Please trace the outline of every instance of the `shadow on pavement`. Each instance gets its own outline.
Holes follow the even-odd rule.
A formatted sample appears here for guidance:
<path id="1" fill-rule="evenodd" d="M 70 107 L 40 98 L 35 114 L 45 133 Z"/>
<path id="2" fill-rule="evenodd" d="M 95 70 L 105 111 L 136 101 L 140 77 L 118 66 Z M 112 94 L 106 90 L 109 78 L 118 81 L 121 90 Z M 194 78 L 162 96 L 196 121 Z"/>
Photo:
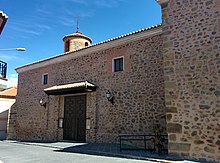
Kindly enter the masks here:
<path id="1" fill-rule="evenodd" d="M 120 151 L 120 145 L 115 143 L 109 144 L 111 143 L 83 143 L 67 141 L 58 141 L 60 142 L 54 141 L 29 141 L 5 140 L 5 142 L 12 143 L 17 143 L 27 145 L 39 146 L 51 148 L 56 152 L 62 152 L 75 153 L 91 155 L 105 156 L 112 157 L 116 157 L 133 159 L 146 160 L 156 162 L 161 162 L 168 163 L 172 162 L 191 163 L 198 163 L 197 160 L 183 160 L 185 159 L 177 156 L 169 155 L 167 151 L 163 151 L 161 155 L 159 156 L 157 152 L 153 150 L 148 150 L 146 151 L 142 149 L 143 150 L 124 150 Z M 129 148 L 130 149 L 135 147 L 123 144 L 123 149 L 125 148 Z M 200 160 L 199 162 L 205 162 Z"/>
<path id="2" fill-rule="evenodd" d="M 160 160 L 179 161 L 183 161 L 183 159 L 177 158 L 173 158 L 168 156 L 167 151 L 163 151 L 161 155 L 159 156 L 156 151 L 134 150 L 124 150 L 120 151 L 120 147 L 119 144 L 99 143 L 90 143 L 88 144 L 84 144 L 76 145 L 65 148 L 58 150 L 54 150 L 57 152 L 65 152 L 76 153 L 93 155 L 97 155 L 113 157 L 131 158 L 135 159 L 152 160 L 157 161 L 155 160 Z"/>

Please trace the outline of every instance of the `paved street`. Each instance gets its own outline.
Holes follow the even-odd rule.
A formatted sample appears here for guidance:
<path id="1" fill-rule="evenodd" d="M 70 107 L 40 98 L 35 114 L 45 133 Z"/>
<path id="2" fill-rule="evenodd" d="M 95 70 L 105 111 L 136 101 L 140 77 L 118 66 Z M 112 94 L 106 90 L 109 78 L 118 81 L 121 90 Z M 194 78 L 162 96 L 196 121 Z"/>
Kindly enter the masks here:
<path id="1" fill-rule="evenodd" d="M 120 163 L 124 162 L 129 163 L 147 163 L 152 162 L 154 161 L 139 160 L 122 158 L 114 157 L 110 157 L 94 155 L 81 154 L 77 153 L 65 152 L 61 151 L 62 147 L 58 146 L 56 147 L 50 146 L 46 146 L 34 144 L 26 144 L 18 143 L 14 142 L 0 141 L 0 162 L 7 163 L 28 163 L 37 162 L 41 163 L 60 162 L 66 162 L 71 163 L 69 162 L 78 163 L 111 163 L 115 162 Z"/>

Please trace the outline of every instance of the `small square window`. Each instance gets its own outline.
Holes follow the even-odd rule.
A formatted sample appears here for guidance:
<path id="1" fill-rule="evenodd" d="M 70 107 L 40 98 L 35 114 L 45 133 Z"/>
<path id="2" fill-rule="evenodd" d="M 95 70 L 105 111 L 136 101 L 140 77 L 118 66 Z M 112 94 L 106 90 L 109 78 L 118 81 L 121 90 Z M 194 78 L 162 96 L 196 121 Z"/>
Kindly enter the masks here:
<path id="1" fill-rule="evenodd" d="M 44 85 L 48 84 L 48 74 L 43 74 L 43 76 L 42 81 Z"/>
<path id="2" fill-rule="evenodd" d="M 114 58 L 113 61 L 113 72 L 123 71 L 124 69 L 124 57 L 119 57 L 121 58 Z"/>

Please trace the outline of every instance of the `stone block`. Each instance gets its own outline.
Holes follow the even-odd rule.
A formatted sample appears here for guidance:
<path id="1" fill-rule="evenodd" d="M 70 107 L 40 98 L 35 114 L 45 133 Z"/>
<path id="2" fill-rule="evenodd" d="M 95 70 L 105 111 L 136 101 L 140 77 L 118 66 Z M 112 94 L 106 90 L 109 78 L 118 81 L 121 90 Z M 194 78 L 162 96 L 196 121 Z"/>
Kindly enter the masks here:
<path id="1" fill-rule="evenodd" d="M 166 120 L 169 121 L 172 119 L 172 114 L 167 114 L 166 116 Z"/>
<path id="2" fill-rule="evenodd" d="M 207 146 L 204 148 L 204 152 L 205 151 L 209 153 L 215 153 L 215 149 Z"/>
<path id="3" fill-rule="evenodd" d="M 167 101 L 177 99 L 177 96 L 175 95 L 165 95 L 166 100 L 169 100 Z"/>
<path id="4" fill-rule="evenodd" d="M 214 143 L 220 147 L 220 140 L 217 140 L 217 141 L 218 142 Z"/>
<path id="5" fill-rule="evenodd" d="M 206 6 L 213 4 L 213 0 L 210 0 L 206 2 Z"/>
<path id="6" fill-rule="evenodd" d="M 173 42 L 169 41 L 168 41 L 164 43 L 163 46 L 165 48 L 171 47 L 173 44 Z"/>
<path id="7" fill-rule="evenodd" d="M 176 82 L 165 82 L 165 88 L 176 88 Z"/>
<path id="8" fill-rule="evenodd" d="M 191 144 L 185 143 L 169 143 L 168 148 L 170 149 L 168 150 L 183 152 L 189 152 L 190 148 L 191 148 Z"/>
<path id="9" fill-rule="evenodd" d="M 196 140 L 195 139 L 194 144 L 199 145 L 204 144 L 204 141 L 200 140 Z"/>
<path id="10" fill-rule="evenodd" d="M 168 106 L 172 104 L 172 102 L 170 101 L 165 101 L 165 105 Z"/>
<path id="11" fill-rule="evenodd" d="M 176 135 L 174 134 L 170 134 L 169 136 L 169 140 L 172 141 L 176 141 Z"/>
<path id="12" fill-rule="evenodd" d="M 197 131 L 193 131 L 191 134 L 191 136 L 196 136 L 197 135 Z"/>
<path id="13" fill-rule="evenodd" d="M 166 61 L 162 64 L 165 66 L 170 66 L 171 62 L 170 61 Z"/>
<path id="14" fill-rule="evenodd" d="M 174 68 L 172 67 L 166 67 L 165 66 L 164 71 L 166 74 L 170 74 L 174 73 Z"/>
<path id="15" fill-rule="evenodd" d="M 177 113 L 177 108 L 175 107 L 167 107 L 167 113 Z"/>
<path id="16" fill-rule="evenodd" d="M 218 90 L 214 92 L 215 96 L 220 97 L 220 90 Z"/>
<path id="17" fill-rule="evenodd" d="M 181 124 L 173 123 L 168 123 L 167 125 L 167 129 L 168 133 L 182 133 L 182 125 Z"/>
<path id="18" fill-rule="evenodd" d="M 175 54 L 173 53 L 168 53 L 164 55 L 164 60 L 173 60 L 175 58 Z"/>
<path id="19" fill-rule="evenodd" d="M 209 105 L 201 104 L 203 105 L 199 105 L 199 108 L 203 110 L 209 109 L 211 107 Z"/>

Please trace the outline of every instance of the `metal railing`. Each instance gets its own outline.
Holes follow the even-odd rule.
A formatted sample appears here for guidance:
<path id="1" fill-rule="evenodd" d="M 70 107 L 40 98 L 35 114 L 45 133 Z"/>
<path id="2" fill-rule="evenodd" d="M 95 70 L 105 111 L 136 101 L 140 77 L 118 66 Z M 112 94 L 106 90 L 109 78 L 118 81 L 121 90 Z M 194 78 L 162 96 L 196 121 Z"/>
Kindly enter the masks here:
<path id="1" fill-rule="evenodd" d="M 6 78 L 7 67 L 7 63 L 0 60 L 0 77 L 5 78 Z"/>
<path id="2" fill-rule="evenodd" d="M 137 135 L 121 134 L 120 136 L 119 134 L 120 151 L 125 150 L 134 150 L 155 151 L 156 149 L 156 145 L 154 140 L 156 139 L 156 135 L 152 134 L 146 135 Z M 167 149 L 168 139 L 168 135 L 161 135 L 163 140 L 162 142 L 163 148 L 162 150 L 165 151 L 169 150 Z"/>

